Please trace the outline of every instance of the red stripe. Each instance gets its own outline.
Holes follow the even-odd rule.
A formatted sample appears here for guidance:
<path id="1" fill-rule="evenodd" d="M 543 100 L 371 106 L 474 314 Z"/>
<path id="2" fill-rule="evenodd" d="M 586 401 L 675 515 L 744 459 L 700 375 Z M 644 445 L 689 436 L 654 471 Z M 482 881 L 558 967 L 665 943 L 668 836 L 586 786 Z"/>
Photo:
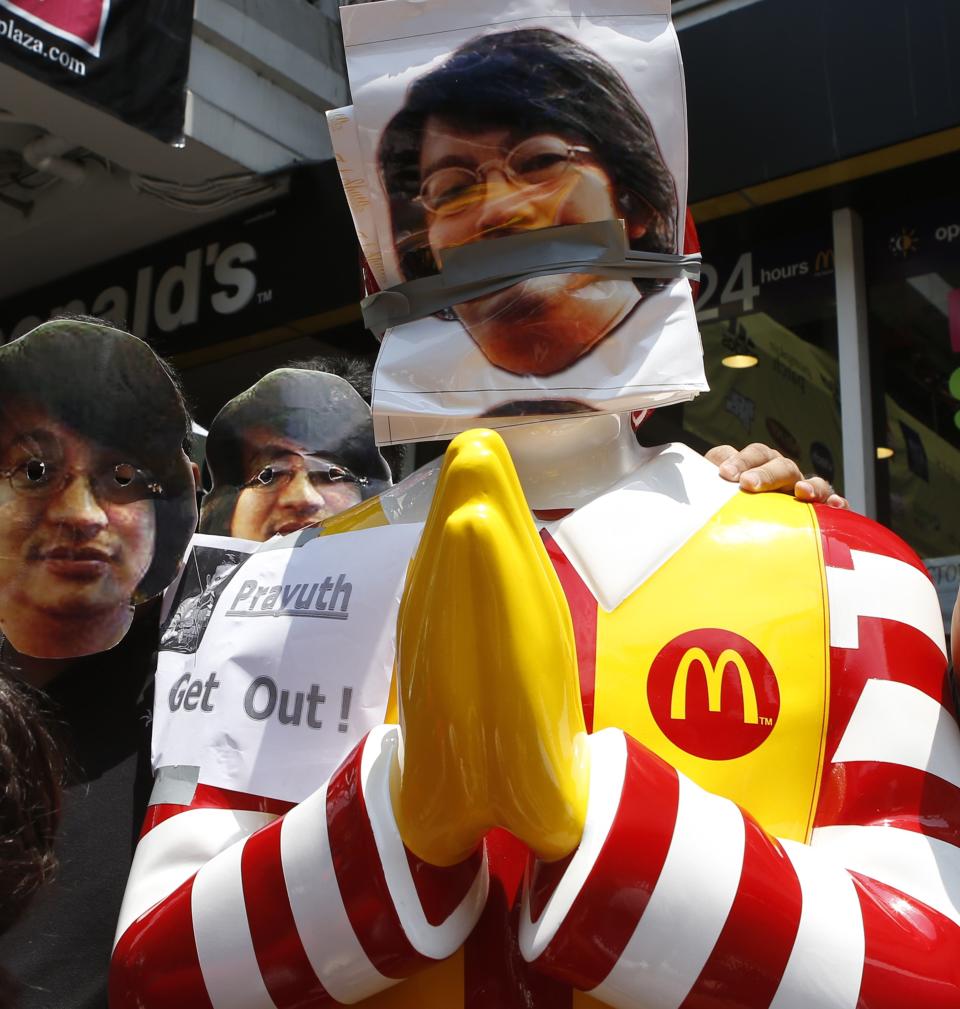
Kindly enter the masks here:
<path id="1" fill-rule="evenodd" d="M 800 920 L 802 904 L 801 887 L 792 864 L 776 841 L 768 837 L 751 817 L 744 815 L 746 834 L 743 870 L 737 893 L 719 938 L 699 977 L 680 1009 L 715 1009 L 719 1006 L 767 1006 L 776 993 L 795 941 Z"/>
<path id="2" fill-rule="evenodd" d="M 846 825 L 883 825 L 914 831 L 960 847 L 960 788 L 928 772 L 905 766 L 879 762 L 851 761 L 831 765 L 823 781 L 815 826 Z"/>
<path id="3" fill-rule="evenodd" d="M 353 929 L 367 956 L 376 968 L 385 976 L 396 979 L 407 977 L 429 961 L 415 951 L 406 936 L 390 895 L 366 809 L 360 781 L 361 760 L 364 743 L 360 743 L 334 775 L 328 785 L 327 802 L 328 834 L 334 868 L 344 905 Z"/>
<path id="4" fill-rule="evenodd" d="M 161 822 L 189 809 L 206 808 L 214 808 L 244 811 L 266 812 L 281 816 L 294 807 L 295 803 L 207 785 L 197 785 L 190 806 L 184 805 L 159 803 L 149 806 L 140 833 L 141 838 Z"/>
<path id="5" fill-rule="evenodd" d="M 851 873 L 860 902 L 865 931 L 865 960 L 858 1009 L 903 1009 L 908 1006 L 929 1009 L 956 1009 L 960 1004 L 960 928 L 952 921 L 926 905 L 893 888 L 856 873 Z"/>
<path id="6" fill-rule="evenodd" d="M 536 966 L 580 989 L 589 990 L 603 981 L 620 957 L 644 911 L 663 868 L 676 823 L 679 789 L 676 770 L 627 736 L 627 767 L 623 791 L 611 830 L 584 885 L 552 941 L 536 961 Z M 531 898 L 541 908 L 545 903 L 541 881 L 535 867 Z"/>
<path id="7" fill-rule="evenodd" d="M 821 526 L 821 537 L 823 548 L 825 566 L 850 570 L 854 570 L 854 565 L 850 546 L 841 539 L 823 531 Z"/>
<path id="8" fill-rule="evenodd" d="M 180 886 L 163 902 L 128 928 L 115 949 L 111 963 L 109 982 L 109 1004 L 112 1009 L 139 1009 L 144 1006 L 175 1006 L 179 1009 L 212 1009 L 200 969 L 196 948 L 191 906 L 193 877 Z"/>
<path id="9" fill-rule="evenodd" d="M 569 986 L 536 970 L 523 960 L 518 944 L 520 901 L 520 885 L 527 859 L 527 849 L 521 842 L 502 829 L 494 829 L 487 837 L 486 844 L 490 874 L 490 889 L 486 905 L 478 923 L 464 945 L 464 1009 L 571 1009 L 572 992 Z"/>
<path id="10" fill-rule="evenodd" d="M 242 884 L 251 936 L 258 964 L 266 987 L 277 1009 L 290 1009 L 332 1001 L 314 973 L 299 936 L 290 905 L 282 865 L 280 842 L 282 822 L 276 822 L 250 836 L 244 846 L 241 859 Z"/>
<path id="11" fill-rule="evenodd" d="M 407 860 L 422 908 L 428 922 L 435 926 L 442 924 L 460 904 L 466 896 L 483 864 L 483 849 L 481 845 L 468 859 L 449 867 L 437 867 L 425 862 L 406 849 Z"/>
<path id="12" fill-rule="evenodd" d="M 587 732 L 594 732 L 594 702 L 596 665 L 597 601 L 569 560 L 549 533 L 544 529 L 540 533 L 559 580 L 570 609 L 575 636 L 581 697 Z"/>
<path id="13" fill-rule="evenodd" d="M 217 808 L 272 813 L 279 816 L 284 814 L 294 807 L 297 803 L 217 787 L 209 785 L 198 784 L 190 808 Z"/>
<path id="14" fill-rule="evenodd" d="M 919 557 L 904 541 L 889 529 L 853 511 L 838 509 L 819 504 L 814 506 L 823 543 L 825 563 L 829 566 L 848 568 L 853 567 L 849 550 L 855 550 L 879 554 L 900 560 L 916 568 L 929 577 L 926 569 Z"/>
<path id="15" fill-rule="evenodd" d="M 825 754 L 829 760 L 835 752 L 867 681 L 874 678 L 894 681 L 914 687 L 941 704 L 950 704 L 945 691 L 945 657 L 938 647 L 923 633 L 908 625 L 889 620 L 861 617 L 859 621 L 859 647 L 855 649 L 830 648 L 831 688 L 829 719 Z"/>

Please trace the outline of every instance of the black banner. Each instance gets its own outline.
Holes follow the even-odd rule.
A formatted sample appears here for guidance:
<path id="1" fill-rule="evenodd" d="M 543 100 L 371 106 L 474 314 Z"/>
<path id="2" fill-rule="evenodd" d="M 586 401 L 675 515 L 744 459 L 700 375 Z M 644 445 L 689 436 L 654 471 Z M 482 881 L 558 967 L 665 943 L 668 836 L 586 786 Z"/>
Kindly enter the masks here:
<path id="1" fill-rule="evenodd" d="M 357 246 L 335 165 L 331 162 L 302 168 L 295 173 L 287 196 L 0 302 L 0 343 L 10 341 L 56 313 L 91 314 L 125 325 L 164 355 L 175 355 L 343 309 L 344 321 L 359 320 L 360 276 Z M 358 338 L 372 341 L 356 321 Z M 331 325 L 329 318 L 317 325 Z"/>
<path id="2" fill-rule="evenodd" d="M 193 0 L 0 0 L 0 61 L 44 83 L 113 114 L 129 124 L 167 142 L 177 140 L 182 132 L 193 13 Z"/>

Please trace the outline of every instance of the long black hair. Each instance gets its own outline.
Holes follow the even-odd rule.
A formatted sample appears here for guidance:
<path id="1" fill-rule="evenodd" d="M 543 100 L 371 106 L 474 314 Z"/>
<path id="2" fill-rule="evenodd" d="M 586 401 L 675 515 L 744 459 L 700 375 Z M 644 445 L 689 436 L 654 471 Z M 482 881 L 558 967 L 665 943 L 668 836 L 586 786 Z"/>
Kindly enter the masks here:
<path id="1" fill-rule="evenodd" d="M 63 773 L 63 761 L 33 692 L 0 672 L 0 933 L 6 931 L 20 915 L 37 889 L 51 878 L 55 869 L 54 842 L 60 814 L 60 801 Z"/>
<path id="2" fill-rule="evenodd" d="M 420 154 L 427 120 L 433 115 L 454 127 L 471 132 L 493 127 L 510 128 L 526 133 L 551 132 L 588 146 L 612 181 L 621 215 L 628 220 L 642 219 L 647 231 L 631 245 L 638 250 L 673 253 L 678 249 L 678 203 L 675 182 L 666 165 L 648 117 L 616 70 L 589 48 L 552 30 L 532 28 L 481 35 L 458 48 L 444 63 L 411 83 L 403 107 L 388 123 L 381 138 L 378 155 L 384 186 L 390 201 L 393 235 L 402 273 L 408 280 L 437 271 L 424 237 L 425 217 L 416 199 L 420 189 Z"/>

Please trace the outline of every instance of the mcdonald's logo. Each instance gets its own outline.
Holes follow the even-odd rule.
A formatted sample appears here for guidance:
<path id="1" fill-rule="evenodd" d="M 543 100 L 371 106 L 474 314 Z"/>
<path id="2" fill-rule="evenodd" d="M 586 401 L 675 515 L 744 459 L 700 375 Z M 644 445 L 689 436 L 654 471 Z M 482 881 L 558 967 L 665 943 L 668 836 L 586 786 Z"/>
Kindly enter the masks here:
<path id="1" fill-rule="evenodd" d="M 815 257 L 814 266 L 814 274 L 833 272 L 834 268 L 834 250 L 831 248 L 826 248 L 818 251 Z"/>
<path id="2" fill-rule="evenodd" d="M 647 682 L 648 703 L 659 728 L 675 745 L 693 755 L 715 760 L 732 759 L 753 751 L 768 738 L 776 723 L 780 704 L 779 688 L 775 674 L 768 660 L 754 644 L 740 635 L 720 628 L 702 628 L 676 637 L 661 649 L 651 665 Z"/>
<path id="3" fill-rule="evenodd" d="M 744 723 L 758 724 L 759 719 L 756 695 L 747 665 L 739 652 L 729 648 L 725 649 L 714 664 L 702 647 L 692 647 L 685 652 L 678 667 L 671 696 L 671 719 L 686 719 L 686 698 L 689 669 L 694 663 L 698 663 L 703 670 L 707 687 L 708 711 L 720 713 L 724 671 L 732 664 L 739 675 Z"/>

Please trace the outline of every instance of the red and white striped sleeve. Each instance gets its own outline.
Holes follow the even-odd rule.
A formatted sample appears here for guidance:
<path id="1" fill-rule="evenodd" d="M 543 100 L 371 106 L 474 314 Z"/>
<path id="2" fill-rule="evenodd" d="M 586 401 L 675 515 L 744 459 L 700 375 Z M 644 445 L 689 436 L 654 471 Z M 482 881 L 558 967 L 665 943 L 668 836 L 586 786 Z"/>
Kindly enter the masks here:
<path id="1" fill-rule="evenodd" d="M 471 931 L 485 904 L 489 882 L 483 849 L 459 865 L 442 869 L 423 863 L 405 849 L 393 816 L 388 779 L 398 746 L 398 729 L 384 726 L 370 732 L 319 791 L 282 814 L 275 803 L 198 786 L 188 806 L 162 794 L 152 810 L 139 843 L 121 913 L 110 974 L 110 1009 L 258 1009 L 353 1004 L 454 953 Z"/>
<path id="2" fill-rule="evenodd" d="M 935 1009 L 960 1006 L 960 729 L 942 688 L 946 663 L 941 619 L 934 592 L 920 562 L 893 535 L 854 515 L 823 519 L 831 631 L 831 706 L 824 778 L 811 845 L 775 839 L 734 803 L 705 792 L 637 742 L 612 729 L 591 737 L 593 764 L 586 830 L 573 857 L 559 864 L 530 863 L 521 921 L 521 949 L 527 961 L 612 1006 L 634 1009 L 900 1009 L 911 1004 Z"/>

